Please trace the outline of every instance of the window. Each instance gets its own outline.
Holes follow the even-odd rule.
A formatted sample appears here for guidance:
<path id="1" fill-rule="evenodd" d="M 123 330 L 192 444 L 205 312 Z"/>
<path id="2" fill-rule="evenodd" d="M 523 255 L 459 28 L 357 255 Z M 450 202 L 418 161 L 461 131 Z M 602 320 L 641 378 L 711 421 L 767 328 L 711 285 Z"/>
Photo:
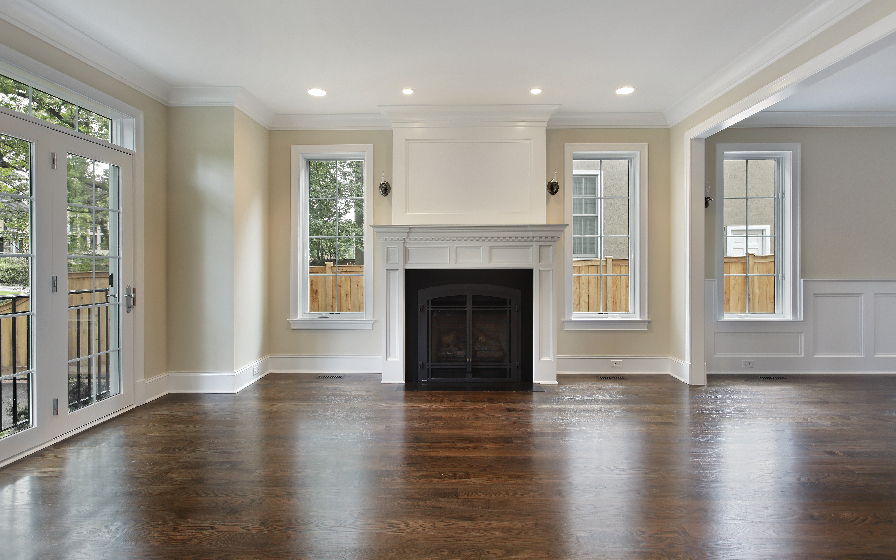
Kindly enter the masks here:
<path id="1" fill-rule="evenodd" d="M 366 265 L 372 257 L 371 241 L 366 221 L 371 212 L 372 145 L 343 145 L 339 146 L 293 146 L 292 161 L 294 250 L 291 326 L 295 329 L 372 329 L 372 296 L 371 267 Z"/>
<path id="2" fill-rule="evenodd" d="M 717 210 L 718 237 L 717 262 L 717 277 L 722 279 L 719 292 L 721 314 L 720 319 L 799 319 L 797 218 L 798 192 L 799 145 L 721 144 L 717 146 L 717 184 L 721 187 Z"/>
<path id="3" fill-rule="evenodd" d="M 587 329 L 625 329 L 643 330 L 647 328 L 646 276 L 647 144 L 567 144 L 565 152 L 566 182 L 566 220 L 570 225 L 566 233 L 566 318 L 564 328 L 568 330 Z"/>
<path id="4" fill-rule="evenodd" d="M 0 107 L 21 113 L 129 149 L 135 149 L 135 122 L 134 118 L 39 77 L 30 74 L 4 61 L 0 61 Z"/>

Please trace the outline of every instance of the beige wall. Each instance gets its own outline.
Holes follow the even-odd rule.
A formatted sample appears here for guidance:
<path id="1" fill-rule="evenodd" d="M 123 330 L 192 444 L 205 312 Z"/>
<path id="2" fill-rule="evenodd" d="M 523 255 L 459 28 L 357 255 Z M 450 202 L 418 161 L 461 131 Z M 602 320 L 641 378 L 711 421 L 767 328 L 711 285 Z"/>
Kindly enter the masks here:
<path id="1" fill-rule="evenodd" d="M 233 109 L 235 119 L 234 132 L 234 291 L 233 297 L 234 313 L 234 367 L 238 369 L 267 355 L 268 321 L 268 251 L 269 131 L 237 109 Z"/>
<path id="2" fill-rule="evenodd" d="M 374 144 L 374 187 L 380 183 L 383 171 L 390 182 L 392 175 L 392 131 L 271 131 L 270 136 L 270 211 L 269 228 L 270 256 L 269 279 L 269 352 L 273 355 L 302 355 L 325 356 L 338 355 L 361 356 L 379 356 L 382 352 L 382 322 L 384 302 L 377 289 L 382 273 L 379 243 L 374 241 L 374 302 L 375 323 L 373 330 L 339 331 L 291 330 L 288 321 L 290 310 L 290 261 L 291 225 L 290 157 L 291 145 Z M 373 224 L 391 224 L 391 197 L 381 197 L 377 189 L 373 196 Z"/>
<path id="3" fill-rule="evenodd" d="M 182 107 L 170 109 L 169 144 L 168 282 L 170 287 L 168 302 L 169 327 L 168 338 L 169 370 L 179 372 L 234 372 L 234 180 L 235 126 L 234 109 L 229 107 Z"/>
<path id="4" fill-rule="evenodd" d="M 144 232 L 144 251 L 136 257 L 143 260 L 144 280 L 138 302 L 144 321 L 144 356 L 136 358 L 144 361 L 144 377 L 149 378 L 167 372 L 167 262 L 166 258 L 167 164 L 167 149 L 168 107 L 12 25 L 0 19 L 0 43 L 121 101 L 143 112 L 144 196 L 143 210 Z"/>
<path id="5" fill-rule="evenodd" d="M 754 142 L 781 143 L 797 143 L 801 145 L 801 266 L 803 279 L 896 279 L 896 220 L 892 217 L 896 204 L 896 128 L 796 128 L 736 129 L 724 130 L 706 140 L 707 177 L 718 193 L 715 176 L 716 144 Z M 714 210 L 706 211 L 706 278 L 715 278 L 716 216 Z"/>
<path id="6" fill-rule="evenodd" d="M 566 143 L 648 143 L 648 305 L 650 324 L 647 331 L 564 331 L 561 326 L 558 335 L 558 354 L 562 356 L 668 356 L 670 331 L 669 312 L 669 242 L 669 191 L 670 164 L 669 153 L 670 141 L 668 129 L 548 129 L 547 134 L 547 164 L 548 178 L 552 178 L 555 170 L 562 189 L 556 196 L 549 196 L 547 206 L 548 223 L 564 223 L 564 198 L 567 186 L 562 184 L 564 177 L 564 149 Z M 558 302 L 558 325 L 566 310 L 561 293 Z M 558 245 L 558 254 L 566 254 L 562 239 Z M 560 271 L 560 285 L 564 286 L 563 271 Z"/>

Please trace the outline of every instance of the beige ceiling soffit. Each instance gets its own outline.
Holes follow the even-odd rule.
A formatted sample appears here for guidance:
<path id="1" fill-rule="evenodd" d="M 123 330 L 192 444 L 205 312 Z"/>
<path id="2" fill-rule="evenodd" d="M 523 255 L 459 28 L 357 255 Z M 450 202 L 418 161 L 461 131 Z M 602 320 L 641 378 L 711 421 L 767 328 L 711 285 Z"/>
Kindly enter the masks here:
<path id="1" fill-rule="evenodd" d="M 557 112 L 552 115 L 547 125 L 547 129 L 596 128 L 668 128 L 669 126 L 663 113 L 567 113 Z"/>
<path id="2" fill-rule="evenodd" d="M 738 123 L 732 128 L 769 128 L 822 127 L 896 127 L 896 112 L 830 112 L 808 111 L 762 111 Z"/>
<path id="3" fill-rule="evenodd" d="M 275 114 L 242 87 L 234 86 L 230 87 L 183 87 L 173 88 L 169 100 L 169 105 L 175 107 L 229 106 L 237 108 L 254 120 L 266 128 L 271 129 L 275 119 Z"/>
<path id="4" fill-rule="evenodd" d="M 375 113 L 365 114 L 288 114 L 275 115 L 272 121 L 272 125 L 268 128 L 272 130 L 391 130 L 390 121 L 383 114 Z"/>
<path id="5" fill-rule="evenodd" d="M 3 19 L 74 57 L 160 102 L 167 104 L 172 89 L 169 84 L 76 29 L 49 12 L 26 0 L 4 0 L 0 5 L 0 15 Z"/>
<path id="6" fill-rule="evenodd" d="M 468 127 L 486 126 L 490 127 L 513 126 L 528 126 L 545 127 L 552 114 L 560 105 L 517 104 L 519 105 L 382 105 L 378 108 L 386 115 L 393 128 L 422 127 Z"/>
<path id="7" fill-rule="evenodd" d="M 811 5 L 722 69 L 664 112 L 670 126 L 674 126 L 709 103 L 808 41 L 872 0 L 822 0 Z"/>

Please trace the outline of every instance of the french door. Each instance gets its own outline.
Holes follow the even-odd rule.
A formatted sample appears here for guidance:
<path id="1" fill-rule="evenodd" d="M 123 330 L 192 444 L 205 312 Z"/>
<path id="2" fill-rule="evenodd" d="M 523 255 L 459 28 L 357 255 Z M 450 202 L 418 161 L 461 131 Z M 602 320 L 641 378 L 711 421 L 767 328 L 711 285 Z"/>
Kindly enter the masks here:
<path id="1" fill-rule="evenodd" d="M 0 113 L 0 464 L 133 404 L 133 320 L 129 296 L 133 284 L 132 155 L 129 151 L 63 131 L 26 117 Z"/>

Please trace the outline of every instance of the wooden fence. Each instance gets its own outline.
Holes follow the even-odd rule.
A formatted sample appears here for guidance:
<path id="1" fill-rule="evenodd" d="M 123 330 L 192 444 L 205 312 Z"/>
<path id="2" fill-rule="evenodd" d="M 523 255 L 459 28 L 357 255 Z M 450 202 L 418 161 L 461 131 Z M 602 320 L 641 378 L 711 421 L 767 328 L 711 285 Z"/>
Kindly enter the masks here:
<path id="1" fill-rule="evenodd" d="M 109 349 L 110 321 L 109 307 L 86 307 L 108 302 L 109 277 L 98 274 L 95 287 L 92 272 L 69 272 L 67 288 L 69 301 L 68 355 L 70 360 L 93 353 Z M 27 316 L 9 317 L 5 315 L 29 311 L 30 298 L 26 296 L 7 297 L 0 301 L 0 375 L 8 375 L 13 373 L 13 362 L 17 372 L 29 369 L 29 324 L 31 317 Z"/>
<path id="2" fill-rule="evenodd" d="M 336 266 L 329 262 L 322 266 L 309 266 L 309 311 L 314 313 L 331 312 L 363 312 L 364 300 L 364 265 L 338 265 L 339 276 L 336 276 Z"/>
<path id="3" fill-rule="evenodd" d="M 627 313 L 629 309 L 629 259 L 614 259 L 609 257 L 604 259 L 586 259 L 573 261 L 573 295 L 574 311 L 581 312 Z"/>
<path id="4" fill-rule="evenodd" d="M 774 313 L 776 292 L 775 283 L 775 255 L 757 255 L 749 254 L 743 257 L 724 257 L 724 313 Z M 763 276 L 751 276 L 748 290 L 746 279 L 747 269 L 750 275 L 765 275 Z M 746 308 L 749 300 L 749 310 Z"/>

